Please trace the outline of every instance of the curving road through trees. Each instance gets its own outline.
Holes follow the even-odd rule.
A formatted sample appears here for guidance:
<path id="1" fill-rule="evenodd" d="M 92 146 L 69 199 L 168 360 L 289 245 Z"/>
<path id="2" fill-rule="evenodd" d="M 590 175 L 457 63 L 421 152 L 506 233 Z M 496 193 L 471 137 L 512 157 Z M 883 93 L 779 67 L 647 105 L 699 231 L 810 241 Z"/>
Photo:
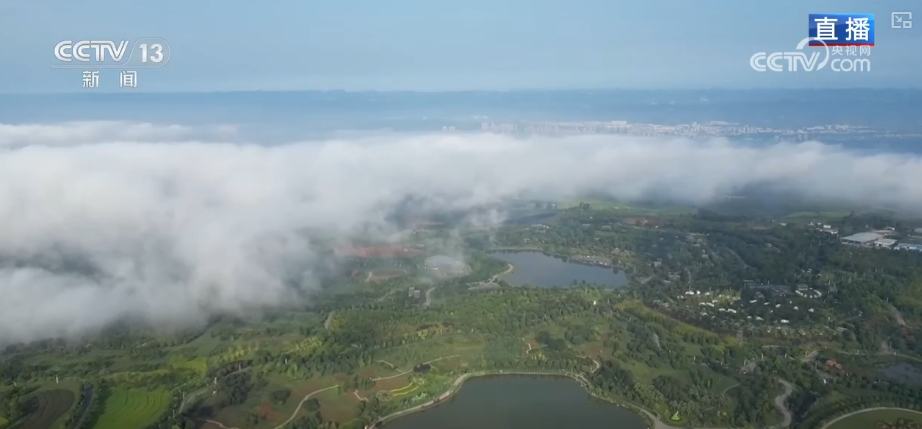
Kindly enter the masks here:
<path id="1" fill-rule="evenodd" d="M 917 410 L 895 407 L 872 407 L 851 412 L 840 416 L 835 418 L 823 425 L 820 429 L 826 429 L 831 426 L 835 423 L 839 421 L 861 413 L 880 410 L 894 410 L 907 411 L 915 413 L 922 414 L 922 412 Z"/>

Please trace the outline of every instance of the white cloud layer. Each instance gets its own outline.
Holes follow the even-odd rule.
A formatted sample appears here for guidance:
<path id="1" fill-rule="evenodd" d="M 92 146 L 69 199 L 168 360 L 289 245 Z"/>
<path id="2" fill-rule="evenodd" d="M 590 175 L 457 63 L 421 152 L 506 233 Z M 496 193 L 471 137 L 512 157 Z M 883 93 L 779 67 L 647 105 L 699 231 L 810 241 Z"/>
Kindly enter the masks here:
<path id="1" fill-rule="evenodd" d="M 174 126 L 96 122 L 52 125 L 0 125 L 0 343 L 92 333 L 121 317 L 130 316 L 158 325 L 181 325 L 198 321 L 213 313 L 276 307 L 296 300 L 289 283 L 293 278 L 309 290 L 314 283 L 312 245 L 298 232 L 311 227 L 345 235 L 367 224 L 384 225 L 387 211 L 408 194 L 431 198 L 447 208 L 467 208 L 532 191 L 559 198 L 592 191 L 627 199 L 656 195 L 701 203 L 751 184 L 770 184 L 801 191 L 808 196 L 921 209 L 922 202 L 922 161 L 919 157 L 893 154 L 861 155 L 816 142 L 753 148 L 721 140 L 694 142 L 682 139 L 647 139 L 613 136 L 517 139 L 492 135 L 392 135 L 345 140 L 309 141 L 272 146 L 219 143 L 233 137 L 233 127 L 202 129 Z"/>

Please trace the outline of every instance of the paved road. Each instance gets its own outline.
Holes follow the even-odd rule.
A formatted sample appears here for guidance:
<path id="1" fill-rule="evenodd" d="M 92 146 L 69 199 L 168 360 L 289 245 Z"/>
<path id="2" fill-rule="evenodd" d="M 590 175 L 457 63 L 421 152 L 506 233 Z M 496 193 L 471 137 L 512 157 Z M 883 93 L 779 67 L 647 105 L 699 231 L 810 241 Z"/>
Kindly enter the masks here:
<path id="1" fill-rule="evenodd" d="M 497 283 L 500 277 L 504 276 L 509 273 L 513 271 L 514 267 L 511 263 L 507 263 L 507 269 L 502 272 L 498 274 L 493 276 L 490 281 L 492 283 Z"/>
<path id="2" fill-rule="evenodd" d="M 783 393 L 775 398 L 774 402 L 776 407 L 783 415 L 783 420 L 780 425 L 776 425 L 771 428 L 785 428 L 790 426 L 792 419 L 792 414 L 786 405 L 786 401 L 793 391 L 793 386 L 791 383 L 779 378 L 778 381 L 782 383 L 785 387 L 785 389 Z"/>
<path id="3" fill-rule="evenodd" d="M 189 393 L 184 396 L 184 398 L 179 407 L 178 412 L 181 413 L 187 404 L 198 396 L 207 392 L 214 387 L 212 386 L 207 386 Z"/>
<path id="4" fill-rule="evenodd" d="M 819 429 L 825 429 L 829 427 L 840 420 L 850 417 L 854 415 L 866 412 L 874 411 L 879 410 L 896 410 L 907 411 L 922 414 L 922 412 L 916 410 L 894 407 L 873 407 L 859 410 L 845 414 L 834 419 L 830 421 Z"/>

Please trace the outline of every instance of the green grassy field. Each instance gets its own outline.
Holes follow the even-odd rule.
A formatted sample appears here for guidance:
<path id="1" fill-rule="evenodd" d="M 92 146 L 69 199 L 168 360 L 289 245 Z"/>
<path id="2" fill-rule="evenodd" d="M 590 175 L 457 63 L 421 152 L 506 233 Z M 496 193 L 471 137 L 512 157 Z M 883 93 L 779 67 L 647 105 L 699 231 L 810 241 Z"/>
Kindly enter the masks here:
<path id="1" fill-rule="evenodd" d="M 320 394 L 317 397 L 320 403 L 320 412 L 324 419 L 341 423 L 347 422 L 355 416 L 360 401 L 354 395 L 352 391 L 342 392 L 341 393 L 334 389 Z M 307 415 L 306 410 L 302 410 L 301 415 Z"/>
<path id="2" fill-rule="evenodd" d="M 849 215 L 850 211 L 804 211 L 800 212 L 789 213 L 782 218 L 788 220 L 818 221 L 829 220 L 836 220 L 841 219 Z"/>
<path id="3" fill-rule="evenodd" d="M 341 383 L 341 381 L 332 376 L 318 377 L 307 380 L 293 380 L 281 374 L 268 374 L 265 379 L 270 383 L 260 390 L 253 391 L 249 394 L 246 402 L 242 404 L 229 406 L 218 410 L 214 418 L 216 420 L 229 423 L 229 425 L 244 425 L 248 414 L 257 414 L 266 419 L 256 427 L 263 428 L 273 428 L 291 415 L 305 395 L 317 390 Z M 291 393 L 287 401 L 283 404 L 274 403 L 269 397 L 270 393 L 281 389 L 289 389 Z M 343 398 L 348 399 L 352 395 L 351 391 L 343 392 Z M 358 402 L 353 396 L 351 401 Z"/>
<path id="4" fill-rule="evenodd" d="M 166 390 L 149 391 L 137 389 L 125 389 L 115 388 L 107 399 L 104 406 L 104 411 L 94 429 L 114 429 L 141 428 L 155 421 L 168 407 L 170 400 L 170 393 Z"/>
<path id="5" fill-rule="evenodd" d="M 913 421 L 917 424 L 922 424 L 922 412 L 896 409 L 886 409 L 884 410 L 877 410 L 860 413 L 838 421 L 827 429 L 873 429 L 877 427 L 878 422 L 884 421 L 893 425 L 899 419 L 905 419 Z"/>
<path id="6" fill-rule="evenodd" d="M 581 200 L 567 201 L 560 204 L 558 208 L 565 209 L 578 207 L 580 203 L 589 203 L 593 209 L 600 210 L 614 210 L 621 214 L 635 216 L 650 216 L 654 217 L 659 216 L 673 215 L 692 214 L 698 210 L 693 207 L 680 206 L 658 207 L 642 207 L 632 206 L 626 203 L 616 201 L 600 199 L 583 199 Z"/>

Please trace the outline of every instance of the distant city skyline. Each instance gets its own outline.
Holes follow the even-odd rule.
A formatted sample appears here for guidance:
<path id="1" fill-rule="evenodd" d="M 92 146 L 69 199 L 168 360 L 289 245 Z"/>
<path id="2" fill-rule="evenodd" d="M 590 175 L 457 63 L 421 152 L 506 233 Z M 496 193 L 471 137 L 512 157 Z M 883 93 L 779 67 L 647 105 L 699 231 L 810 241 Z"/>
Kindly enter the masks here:
<path id="1" fill-rule="evenodd" d="M 724 0 L 625 2 L 564 0 L 429 2 L 419 0 L 279 2 L 257 3 L 236 0 L 183 2 L 176 0 L 123 2 L 104 0 L 3 2 L 0 11 L 0 93 L 46 93 L 81 92 L 81 70 L 52 69 L 54 44 L 62 40 L 115 40 L 162 37 L 173 47 L 170 63 L 163 69 L 138 71 L 137 88 L 118 88 L 118 70 L 100 70 L 98 91 L 175 92 L 325 90 L 376 91 L 443 91 L 547 89 L 635 89 L 860 87 L 920 88 L 922 28 L 890 29 L 890 12 L 922 12 L 922 6 L 912 0 L 879 1 L 781 0 L 769 4 L 751 1 L 729 2 Z M 876 44 L 871 50 L 872 71 L 863 73 L 799 73 L 755 72 L 748 61 L 755 52 L 791 51 L 807 33 L 808 13 L 863 12 L 876 14 Z"/>

